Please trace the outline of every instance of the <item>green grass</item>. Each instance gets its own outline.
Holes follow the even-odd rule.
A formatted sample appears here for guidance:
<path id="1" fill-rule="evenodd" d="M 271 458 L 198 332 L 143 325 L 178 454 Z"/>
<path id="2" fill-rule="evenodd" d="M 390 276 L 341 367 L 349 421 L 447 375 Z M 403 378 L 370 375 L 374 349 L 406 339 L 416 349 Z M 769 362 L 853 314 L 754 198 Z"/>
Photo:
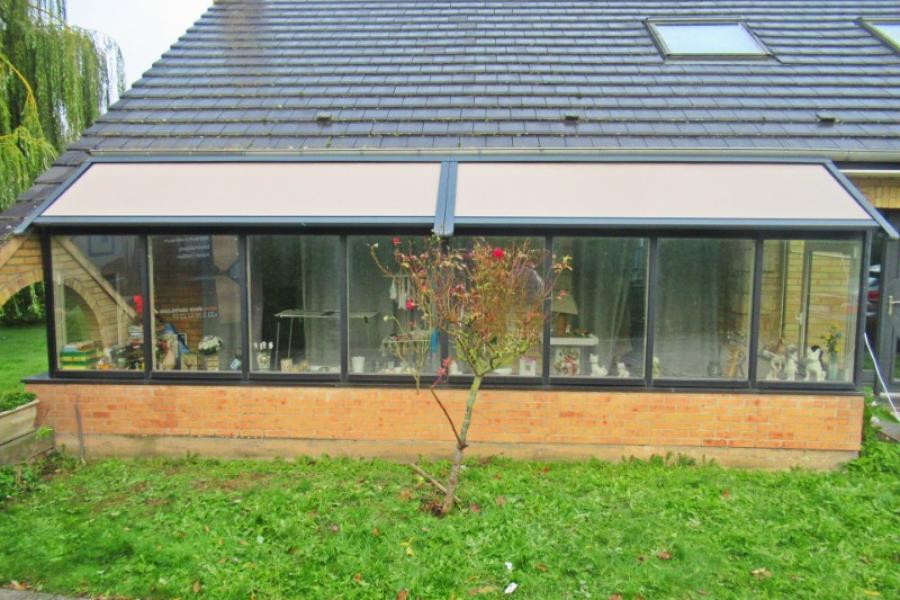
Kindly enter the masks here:
<path id="1" fill-rule="evenodd" d="M 47 371 L 46 330 L 43 325 L 35 326 L 0 327 L 0 392 L 11 390 L 20 390 L 24 388 L 20 382 L 22 378 L 42 373 Z"/>
<path id="2" fill-rule="evenodd" d="M 395 598 L 402 589 L 412 598 L 503 598 L 503 589 L 514 580 L 519 586 L 512 598 L 697 598 L 889 598 L 900 588 L 900 520 L 896 509 L 900 491 L 900 449 L 867 439 L 871 455 L 839 473 L 788 472 L 768 473 L 658 461 L 615 464 L 596 462 L 553 464 L 499 460 L 469 463 L 461 493 L 472 507 L 438 520 L 422 509 L 432 490 L 405 466 L 383 462 L 332 459 L 264 462 L 222 462 L 202 459 L 101 461 L 63 473 L 0 510 L 0 583 L 16 580 L 47 591 L 146 598 L 280 599 L 285 598 Z M 440 472 L 447 464 L 430 464 L 428 468 Z"/>

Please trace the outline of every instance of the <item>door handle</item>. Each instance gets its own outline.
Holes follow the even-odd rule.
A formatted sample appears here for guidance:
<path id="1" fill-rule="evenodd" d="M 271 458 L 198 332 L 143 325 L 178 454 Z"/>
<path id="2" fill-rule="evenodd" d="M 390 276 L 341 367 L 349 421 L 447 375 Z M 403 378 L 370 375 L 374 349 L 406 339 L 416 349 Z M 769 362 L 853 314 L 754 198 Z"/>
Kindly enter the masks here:
<path id="1" fill-rule="evenodd" d="M 893 306 L 896 304 L 900 304 L 900 300 L 895 300 L 893 295 L 889 295 L 888 298 L 888 315 L 891 316 L 893 312 Z"/>

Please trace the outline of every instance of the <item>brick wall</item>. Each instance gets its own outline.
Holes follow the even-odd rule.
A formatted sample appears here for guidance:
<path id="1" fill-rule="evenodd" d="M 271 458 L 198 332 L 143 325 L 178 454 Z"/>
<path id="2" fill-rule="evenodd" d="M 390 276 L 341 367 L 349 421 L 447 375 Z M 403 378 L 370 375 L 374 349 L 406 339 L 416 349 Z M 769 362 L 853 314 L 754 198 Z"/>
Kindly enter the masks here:
<path id="1" fill-rule="evenodd" d="M 474 451 L 480 446 L 509 450 L 517 456 L 541 456 L 547 447 L 566 448 L 578 456 L 603 455 L 597 448 L 614 447 L 619 456 L 632 453 L 629 448 L 653 447 L 662 452 L 693 449 L 704 455 L 724 448 L 735 452 L 759 450 L 779 451 L 785 466 L 792 464 L 789 451 L 837 453 L 845 461 L 859 449 L 862 420 L 862 396 L 763 394 L 521 391 L 485 390 L 480 397 L 471 431 Z M 39 423 L 55 428 L 58 439 L 76 440 L 75 402 L 79 403 L 88 445 L 105 437 L 152 436 L 172 438 L 253 438 L 264 440 L 303 439 L 310 450 L 338 452 L 356 442 L 369 442 L 367 454 L 379 454 L 378 446 L 405 443 L 407 456 L 450 451 L 453 436 L 437 407 L 426 392 L 417 394 L 414 389 L 147 385 L 99 385 L 73 384 L 30 384 L 29 389 L 39 395 Z M 466 390 L 443 390 L 442 396 L 450 412 L 458 418 L 464 410 Z M 216 443 L 225 448 L 227 440 L 221 439 Z M 318 446 L 309 442 L 333 443 Z"/>

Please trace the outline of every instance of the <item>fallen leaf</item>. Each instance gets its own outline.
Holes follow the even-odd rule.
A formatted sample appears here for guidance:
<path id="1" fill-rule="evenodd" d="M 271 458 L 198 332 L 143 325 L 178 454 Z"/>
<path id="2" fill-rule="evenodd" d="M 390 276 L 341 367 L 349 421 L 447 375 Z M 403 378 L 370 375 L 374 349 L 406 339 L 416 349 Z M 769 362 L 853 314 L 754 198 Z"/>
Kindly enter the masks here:
<path id="1" fill-rule="evenodd" d="M 402 589 L 397 593 L 396 598 L 396 600 L 408 600 L 409 593 L 406 589 Z"/>
<path id="2" fill-rule="evenodd" d="M 490 586 L 485 586 L 468 590 L 468 595 L 473 596 L 491 594 L 497 591 L 499 589 L 495 586 L 488 585 Z"/>
<path id="3" fill-rule="evenodd" d="M 361 573 L 357 573 L 353 576 L 353 580 L 358 583 L 362 581 L 362 575 Z"/>
<path id="4" fill-rule="evenodd" d="M 751 571 L 752 575 L 758 578 L 767 578 L 772 576 L 772 573 L 768 569 L 764 568 L 758 568 Z"/>
<path id="5" fill-rule="evenodd" d="M 504 506 L 506 503 L 506 498 L 503 496 L 497 496 L 495 500 L 495 504 L 499 507 L 500 506 Z"/>
<path id="6" fill-rule="evenodd" d="M 199 594 L 202 590 L 202 586 L 200 581 L 198 580 L 193 583 L 192 588 L 192 589 L 195 594 Z"/>
<path id="7" fill-rule="evenodd" d="M 616 593 L 612 594 L 608 597 L 608 600 L 623 600 L 623 596 L 621 594 Z"/>
<path id="8" fill-rule="evenodd" d="M 412 491 L 408 489 L 402 489 L 399 494 L 400 498 L 404 500 L 408 500 L 412 498 Z"/>
<path id="9" fill-rule="evenodd" d="M 549 466 L 545 466 L 544 468 L 543 466 L 542 472 L 546 474 L 546 473 L 550 472 L 550 468 Z"/>
<path id="10" fill-rule="evenodd" d="M 542 563 L 538 563 L 534 565 L 535 569 L 541 572 L 547 572 L 548 570 L 548 566 Z"/>
<path id="11" fill-rule="evenodd" d="M 469 506 L 469 510 L 474 513 L 480 513 L 481 511 L 480 506 L 472 502 Z"/>
<path id="12" fill-rule="evenodd" d="M 671 560 L 672 556 L 670 552 L 664 550 L 657 553 L 656 552 L 656 557 L 661 560 Z"/>
<path id="13" fill-rule="evenodd" d="M 27 583 L 20 582 L 16 580 L 11 580 L 10 584 L 10 588 L 14 590 L 27 590 L 29 586 Z"/>
<path id="14" fill-rule="evenodd" d="M 637 559 L 638 559 L 638 561 L 642 563 L 646 561 L 646 556 L 642 555 L 639 555 Z"/>
<path id="15" fill-rule="evenodd" d="M 381 532 L 379 528 L 378 527 L 374 527 L 372 530 L 372 535 L 376 536 L 376 537 L 381 535 Z"/>
<path id="16" fill-rule="evenodd" d="M 337 524 L 332 524 L 330 527 L 330 531 L 334 532 L 332 533 L 336 533 L 340 532 L 341 529 L 339 525 Z"/>
<path id="17" fill-rule="evenodd" d="M 721 497 L 726 499 L 730 497 L 730 491 L 726 488 L 727 489 L 723 489 L 721 493 Z"/>

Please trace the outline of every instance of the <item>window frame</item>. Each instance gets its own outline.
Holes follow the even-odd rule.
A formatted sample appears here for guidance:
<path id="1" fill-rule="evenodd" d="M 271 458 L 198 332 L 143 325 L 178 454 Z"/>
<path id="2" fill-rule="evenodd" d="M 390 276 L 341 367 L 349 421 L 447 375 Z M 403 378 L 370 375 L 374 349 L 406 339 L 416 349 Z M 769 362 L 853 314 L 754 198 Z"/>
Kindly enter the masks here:
<path id="1" fill-rule="evenodd" d="M 740 19 L 667 19 L 647 18 L 645 24 L 652 39 L 663 60 L 692 61 L 765 61 L 774 59 L 775 55 L 744 20 Z M 666 42 L 663 34 L 657 26 L 704 26 L 706 25 L 737 25 L 749 36 L 759 49 L 759 53 L 709 52 L 674 52 Z"/>
<path id="2" fill-rule="evenodd" d="M 895 39 L 880 28 L 885 24 L 890 25 L 895 25 L 900 27 L 900 18 L 861 18 L 858 23 L 866 30 L 895 53 L 900 53 L 900 38 Z"/>
<path id="3" fill-rule="evenodd" d="M 352 228 L 327 226 L 255 227 L 176 227 L 154 228 L 115 225 L 98 227 L 40 226 L 44 272 L 49 370 L 50 379 L 61 382 L 83 380 L 99 383 L 156 383 L 210 385 L 376 386 L 413 386 L 413 378 L 407 375 L 349 374 L 347 238 L 352 235 L 399 235 L 428 237 L 431 232 L 421 227 L 378 224 Z M 530 236 L 542 238 L 546 248 L 552 249 L 555 237 L 641 238 L 648 240 L 644 376 L 640 378 L 560 378 L 550 376 L 550 319 L 544 323 L 542 372 L 536 377 L 490 377 L 483 381 L 487 388 L 616 391 L 712 391 L 757 392 L 852 393 L 860 389 L 865 344 L 863 340 L 866 304 L 862 295 L 871 255 L 872 231 L 847 231 L 824 228 L 795 232 L 769 228 L 745 232 L 689 226 L 641 230 L 630 228 L 575 226 L 569 227 L 539 228 L 533 225 L 497 227 L 458 225 L 453 236 Z M 758 380 L 756 362 L 760 305 L 763 242 L 768 239 L 861 240 L 863 245 L 858 292 L 857 338 L 852 382 L 769 382 Z M 658 239 L 679 238 L 705 238 L 750 239 L 755 245 L 747 380 L 653 378 L 652 370 L 658 277 Z M 254 373 L 250 370 L 250 330 L 248 236 L 267 234 L 292 235 L 337 234 L 340 240 L 340 308 L 341 374 L 276 374 Z M 246 357 L 239 372 L 202 372 L 154 371 L 152 363 L 152 299 L 150 295 L 150 236 L 173 234 L 210 235 L 238 235 L 241 266 L 242 356 Z M 146 299 L 143 324 L 146 343 L 144 371 L 63 371 L 58 368 L 56 353 L 51 237 L 55 235 L 89 235 L 93 234 L 136 235 L 144 241 L 142 291 Z M 474 378 L 464 375 L 450 377 L 447 385 L 452 388 L 468 386 Z M 441 334 L 441 358 L 448 356 L 448 340 Z M 549 268 L 552 257 L 548 251 L 545 268 Z"/>

